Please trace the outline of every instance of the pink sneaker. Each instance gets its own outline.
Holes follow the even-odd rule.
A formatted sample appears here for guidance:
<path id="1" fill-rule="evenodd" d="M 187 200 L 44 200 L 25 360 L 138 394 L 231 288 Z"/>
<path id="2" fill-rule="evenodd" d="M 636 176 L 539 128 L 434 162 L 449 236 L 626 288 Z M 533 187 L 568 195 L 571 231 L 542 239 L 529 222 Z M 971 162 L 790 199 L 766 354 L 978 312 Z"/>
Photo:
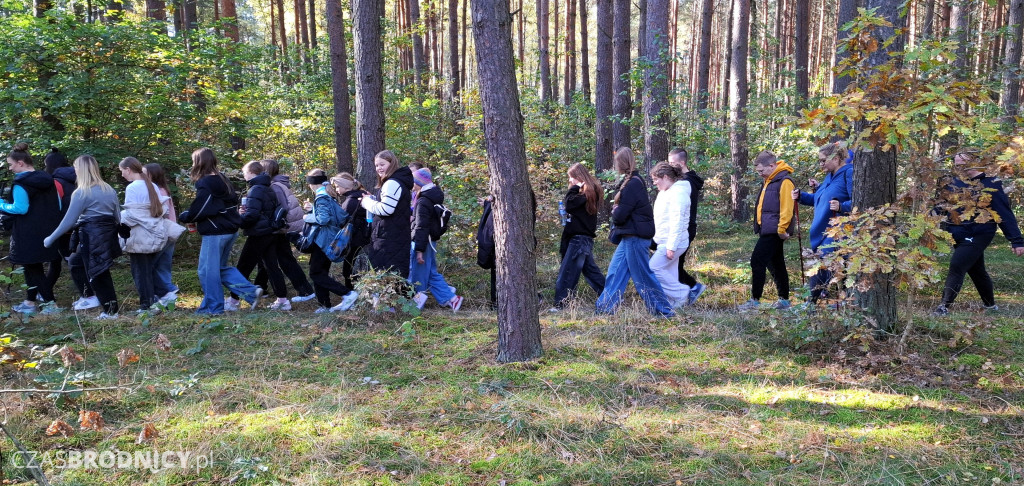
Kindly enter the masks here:
<path id="1" fill-rule="evenodd" d="M 457 312 L 459 311 L 464 300 L 462 296 L 455 295 L 452 300 L 448 302 L 448 306 L 452 308 L 453 312 Z"/>

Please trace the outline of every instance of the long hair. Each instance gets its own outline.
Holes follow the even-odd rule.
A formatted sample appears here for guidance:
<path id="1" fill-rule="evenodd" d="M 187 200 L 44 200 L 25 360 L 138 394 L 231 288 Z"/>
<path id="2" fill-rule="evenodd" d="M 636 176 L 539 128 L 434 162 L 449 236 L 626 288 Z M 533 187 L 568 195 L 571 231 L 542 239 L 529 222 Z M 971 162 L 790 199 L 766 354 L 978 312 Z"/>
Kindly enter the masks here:
<path id="1" fill-rule="evenodd" d="M 160 164 L 156 163 L 150 163 L 143 166 L 144 173 L 148 174 L 153 184 L 154 184 L 165 191 L 169 194 L 171 192 L 167 183 L 166 173 Z"/>
<path id="2" fill-rule="evenodd" d="M 383 150 L 375 155 L 375 160 L 380 159 L 388 162 L 390 166 L 382 178 L 378 174 L 377 187 L 381 187 L 386 180 L 391 177 L 400 166 L 400 162 L 397 156 L 391 150 Z"/>
<path id="3" fill-rule="evenodd" d="M 193 182 L 197 181 L 204 176 L 211 174 L 219 174 L 217 167 L 217 159 L 214 152 L 209 147 L 205 147 L 194 150 L 191 157 L 193 164 L 190 170 L 190 177 Z"/>
<path id="4" fill-rule="evenodd" d="M 586 209 L 589 214 L 596 214 L 600 204 L 603 199 L 603 189 L 598 180 L 591 174 L 584 165 L 580 163 L 576 163 L 568 169 L 568 175 L 574 179 L 583 183 L 581 191 L 587 198 Z"/>
<path id="5" fill-rule="evenodd" d="M 151 216 L 155 218 L 161 217 L 164 212 L 163 204 L 160 202 L 159 197 L 149 175 L 143 171 L 143 166 L 135 157 L 125 157 L 119 164 L 120 169 L 126 169 L 135 174 L 139 175 L 144 183 L 148 193 L 149 199 L 149 211 Z"/>
<path id="6" fill-rule="evenodd" d="M 29 147 L 26 142 L 18 142 L 12 147 L 12 151 L 7 156 L 8 161 L 15 162 L 22 162 L 29 166 L 35 166 L 28 151 Z"/>
<path id="7" fill-rule="evenodd" d="M 76 173 L 77 187 L 76 191 L 83 191 L 95 187 L 99 187 L 102 192 L 113 192 L 113 188 L 102 179 L 96 159 L 92 156 L 87 154 L 77 156 L 73 164 Z"/>
<path id="8" fill-rule="evenodd" d="M 342 193 L 346 193 L 355 190 L 361 190 L 364 188 L 357 179 L 349 173 L 345 172 L 342 172 L 331 178 L 330 182 Z"/>
<path id="9" fill-rule="evenodd" d="M 636 168 L 636 160 L 632 150 L 628 147 L 623 146 L 617 150 L 614 156 L 614 160 L 613 167 L 621 174 L 630 175 Z"/>
<path id="10" fill-rule="evenodd" d="M 334 187 L 330 182 L 328 178 L 327 183 L 323 184 L 323 186 L 327 192 L 332 198 L 337 199 L 339 195 Z M 320 176 L 327 177 L 326 173 L 323 169 L 315 168 L 306 173 L 307 177 L 312 176 Z"/>

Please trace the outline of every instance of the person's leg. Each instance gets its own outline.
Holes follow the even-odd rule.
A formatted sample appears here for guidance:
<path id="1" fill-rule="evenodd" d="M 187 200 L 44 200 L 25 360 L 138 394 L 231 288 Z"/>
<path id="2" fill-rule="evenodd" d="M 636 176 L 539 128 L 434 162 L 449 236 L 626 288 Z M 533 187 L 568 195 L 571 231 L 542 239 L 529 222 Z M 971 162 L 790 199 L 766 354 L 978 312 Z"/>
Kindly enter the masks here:
<path id="1" fill-rule="evenodd" d="M 111 316 L 116 315 L 119 311 L 119 305 L 113 281 L 109 270 L 106 270 L 92 279 L 90 282 L 91 287 L 94 291 L 102 306 L 104 313 Z"/>
<path id="2" fill-rule="evenodd" d="M 602 293 L 605 286 L 605 276 L 597 265 L 591 250 L 586 253 L 582 270 L 583 276 L 594 291 L 599 295 Z"/>
<path id="3" fill-rule="evenodd" d="M 37 296 L 41 296 L 44 302 L 49 302 L 53 300 L 52 289 L 50 286 L 42 263 L 23 264 L 23 271 L 26 287 L 26 300 L 35 303 Z"/>
<path id="4" fill-rule="evenodd" d="M 981 235 L 974 238 L 974 244 L 977 248 L 978 258 L 972 266 L 967 271 L 978 292 L 984 306 L 991 307 L 995 305 L 994 294 L 994 285 L 990 275 L 987 271 L 984 258 L 984 252 L 992 241 L 994 234 L 989 235 Z"/>
<path id="5" fill-rule="evenodd" d="M 775 236 L 772 241 L 773 246 L 769 268 L 773 277 L 777 290 L 778 296 L 780 300 L 788 300 L 790 296 L 789 280 L 788 271 L 786 267 L 784 255 L 784 241 Z"/>
<path id="6" fill-rule="evenodd" d="M 958 295 L 961 290 L 964 278 L 967 273 L 975 264 L 979 258 L 983 255 L 984 247 L 980 247 L 974 243 L 977 237 L 969 241 L 958 242 L 955 246 L 950 261 L 949 268 L 943 291 L 942 304 L 947 307 L 953 304 Z"/>
<path id="7" fill-rule="evenodd" d="M 52 290 L 55 286 L 61 274 L 63 259 L 59 258 L 50 262 L 49 262 L 45 275 L 47 280 L 49 284 L 49 288 Z"/>
<path id="8" fill-rule="evenodd" d="M 694 277 L 685 270 L 685 263 L 686 257 L 693 245 L 692 238 L 689 245 L 679 258 L 678 269 L 678 281 L 690 288 L 695 287 L 698 283 Z"/>
<path id="9" fill-rule="evenodd" d="M 73 283 L 78 291 L 80 297 L 89 297 L 94 295 L 88 281 L 88 277 L 84 265 L 82 253 L 76 252 L 70 256 L 68 261 Z"/>
<path id="10" fill-rule="evenodd" d="M 277 258 L 277 253 L 274 247 L 274 234 L 254 237 L 249 237 L 254 240 L 253 245 L 260 261 L 262 267 L 267 274 L 270 285 L 276 298 L 283 298 L 287 297 L 287 288 L 284 275 L 280 268 Z"/>
<path id="11" fill-rule="evenodd" d="M 435 243 L 428 243 L 427 250 L 424 254 L 424 258 L 427 269 L 427 275 L 428 287 L 431 293 L 440 305 L 445 305 L 452 301 L 455 296 L 443 276 L 437 269 L 437 257 Z"/>
<path id="12" fill-rule="evenodd" d="M 424 252 L 424 264 L 419 264 L 416 255 L 415 244 L 410 245 L 410 267 L 408 275 L 408 280 L 413 287 L 414 292 L 424 292 L 428 289 L 429 279 L 429 269 L 426 263 L 427 257 L 427 252 Z"/>
<path id="13" fill-rule="evenodd" d="M 152 263 L 154 255 L 150 254 L 129 253 L 130 269 L 137 291 L 139 298 L 139 310 L 148 310 L 154 301 L 153 278 L 153 268 Z"/>
<path id="14" fill-rule="evenodd" d="M 576 288 L 586 260 L 587 254 L 582 251 L 583 243 L 578 239 L 583 237 L 578 236 L 572 238 L 569 242 L 562 260 L 556 282 L 554 302 L 556 307 L 560 308 L 564 306 L 569 296 Z"/>
<path id="15" fill-rule="evenodd" d="M 617 247 L 610 260 L 604 289 L 597 299 L 595 306 L 598 313 L 610 314 L 613 313 L 621 301 L 625 289 L 630 279 L 630 273 L 626 259 L 627 248 L 624 244 L 628 238 L 624 238 Z"/>
<path id="16" fill-rule="evenodd" d="M 291 246 L 286 235 L 278 233 L 273 235 L 273 250 L 276 254 L 278 263 L 281 270 L 291 283 L 296 292 L 296 295 L 303 296 L 313 293 L 313 289 L 303 269 L 296 259 Z"/>
<path id="17" fill-rule="evenodd" d="M 343 297 L 352 290 L 331 277 L 329 273 L 331 262 L 319 247 L 314 246 L 310 254 L 310 277 L 313 281 L 314 288 L 316 291 L 318 302 L 325 307 L 331 307 L 330 298 L 330 292 Z"/>
<path id="18" fill-rule="evenodd" d="M 652 314 L 671 317 L 674 313 L 660 283 L 649 266 L 649 254 L 650 240 L 642 238 L 624 238 L 622 242 L 627 243 L 626 262 L 637 292 L 643 300 L 648 311 Z"/>
<path id="19" fill-rule="evenodd" d="M 771 260 L 772 250 L 771 240 L 766 236 L 760 236 L 755 245 L 750 260 L 750 265 L 752 274 L 751 297 L 754 300 L 760 300 L 763 294 L 763 290 L 766 279 L 766 270 Z"/>
<path id="20" fill-rule="evenodd" d="M 354 264 L 355 260 L 359 253 L 360 248 L 353 245 L 351 245 L 344 251 L 344 259 L 342 263 L 342 273 L 345 287 L 354 288 L 354 284 L 358 277 L 353 278 Z"/>
<path id="21" fill-rule="evenodd" d="M 173 282 L 172 269 L 173 257 L 175 249 L 175 242 L 168 242 L 164 249 L 158 253 L 154 261 L 154 272 L 155 282 L 159 282 L 159 286 L 167 290 L 165 292 L 177 293 L 179 289 Z M 161 298 L 164 295 L 160 294 Z"/>
<path id="22" fill-rule="evenodd" d="M 686 304 L 689 297 L 689 287 L 679 282 L 678 277 L 678 269 L 680 264 L 682 253 L 673 254 L 673 258 L 669 258 L 664 251 L 658 250 L 649 258 L 649 268 L 661 286 L 665 295 L 668 300 L 671 307 L 674 308 Z"/>
<path id="23" fill-rule="evenodd" d="M 222 240 L 220 247 L 220 280 L 222 285 L 229 290 L 241 296 L 251 304 L 256 304 L 255 299 L 259 288 L 250 282 L 234 267 L 230 265 L 230 256 L 233 244 L 238 234 L 229 234 L 226 239 Z"/>
<path id="24" fill-rule="evenodd" d="M 220 314 L 224 312 L 224 299 L 220 276 L 221 258 L 221 246 L 228 235 L 202 235 L 197 267 L 198 280 L 203 291 L 203 300 L 195 312 L 199 313 Z"/>
<path id="25" fill-rule="evenodd" d="M 235 267 L 241 276 L 248 279 L 251 274 L 253 269 L 259 266 L 259 271 L 254 281 L 258 284 L 262 279 L 262 288 L 266 283 L 266 271 L 261 264 L 261 257 L 262 250 L 259 246 L 259 237 L 247 237 L 240 252 Z M 238 300 L 238 294 L 232 290 L 231 297 Z M 230 246 L 228 250 L 230 253 Z"/>

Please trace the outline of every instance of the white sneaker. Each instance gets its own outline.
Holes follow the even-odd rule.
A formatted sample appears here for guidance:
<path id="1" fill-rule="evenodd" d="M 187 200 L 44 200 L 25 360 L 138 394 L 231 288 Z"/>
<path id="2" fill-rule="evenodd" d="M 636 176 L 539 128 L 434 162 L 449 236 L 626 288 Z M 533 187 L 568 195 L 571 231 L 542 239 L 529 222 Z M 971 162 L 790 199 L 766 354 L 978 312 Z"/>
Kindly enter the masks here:
<path id="1" fill-rule="evenodd" d="M 249 311 L 254 311 L 260 304 L 262 298 L 264 294 L 264 290 L 258 286 L 253 299 L 249 308 Z"/>
<path id="2" fill-rule="evenodd" d="M 233 298 L 229 298 L 224 300 L 224 310 L 227 312 L 234 312 L 239 310 L 240 301 Z"/>
<path id="3" fill-rule="evenodd" d="M 427 295 L 423 292 L 419 292 L 414 295 L 413 299 L 418 309 L 422 310 L 424 306 L 428 299 Z"/>
<path id="4" fill-rule="evenodd" d="M 458 312 L 460 309 L 464 299 L 460 296 L 456 295 L 450 302 L 449 300 L 448 306 L 452 308 L 453 312 Z"/>
<path id="5" fill-rule="evenodd" d="M 279 298 L 268 307 L 272 310 L 285 311 L 291 311 L 291 302 L 286 298 Z"/>
<path id="6" fill-rule="evenodd" d="M 344 296 L 343 297 L 341 305 L 342 309 L 340 310 L 346 311 L 352 308 L 356 301 L 358 297 L 359 293 L 353 290 Z"/>
<path id="7" fill-rule="evenodd" d="M 326 313 L 330 313 L 331 311 L 332 310 L 326 307 L 320 307 L 314 311 L 314 313 L 319 314 Z"/>
<path id="8" fill-rule="evenodd" d="M 111 315 L 104 312 L 103 312 L 94 319 L 101 320 L 115 320 L 119 318 L 119 314 L 115 314 Z"/>
<path id="9" fill-rule="evenodd" d="M 310 300 L 315 298 L 316 297 L 315 293 L 309 293 L 311 294 L 296 296 L 291 298 L 291 302 L 296 303 L 298 303 Z"/>
<path id="10" fill-rule="evenodd" d="M 83 297 L 77 300 L 73 305 L 73 310 L 86 310 L 98 307 L 101 305 L 97 297 L 95 295 L 90 297 Z"/>
<path id="11" fill-rule="evenodd" d="M 168 292 L 163 296 L 158 299 L 158 303 L 165 306 L 172 302 L 176 301 L 178 297 L 176 292 Z"/>

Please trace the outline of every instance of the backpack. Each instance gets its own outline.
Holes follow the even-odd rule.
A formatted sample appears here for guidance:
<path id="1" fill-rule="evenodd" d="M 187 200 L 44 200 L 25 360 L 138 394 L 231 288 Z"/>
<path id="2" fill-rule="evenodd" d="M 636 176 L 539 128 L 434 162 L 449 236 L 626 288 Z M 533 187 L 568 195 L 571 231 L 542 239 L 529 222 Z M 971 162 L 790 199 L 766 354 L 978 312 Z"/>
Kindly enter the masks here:
<path id="1" fill-rule="evenodd" d="M 453 213 L 451 210 L 442 204 L 434 204 L 433 209 L 435 213 L 435 217 L 429 233 L 430 239 L 436 241 L 440 239 L 441 237 L 448 229 L 451 217 Z"/>
<path id="2" fill-rule="evenodd" d="M 493 223 L 492 204 L 490 201 L 485 201 L 483 213 L 478 226 L 477 239 L 478 248 L 477 253 L 477 262 L 479 266 L 485 269 L 490 269 L 495 268 L 496 259 Z"/>
<path id="3" fill-rule="evenodd" d="M 335 234 L 327 248 L 322 248 L 322 250 L 329 260 L 336 263 L 344 260 L 344 254 L 351 240 L 353 230 L 353 226 L 352 222 L 348 222 Z"/>
<path id="4" fill-rule="evenodd" d="M 269 220 L 270 226 L 275 231 L 285 227 L 288 223 L 287 219 L 288 213 L 288 208 L 281 205 L 278 205 Z"/>

